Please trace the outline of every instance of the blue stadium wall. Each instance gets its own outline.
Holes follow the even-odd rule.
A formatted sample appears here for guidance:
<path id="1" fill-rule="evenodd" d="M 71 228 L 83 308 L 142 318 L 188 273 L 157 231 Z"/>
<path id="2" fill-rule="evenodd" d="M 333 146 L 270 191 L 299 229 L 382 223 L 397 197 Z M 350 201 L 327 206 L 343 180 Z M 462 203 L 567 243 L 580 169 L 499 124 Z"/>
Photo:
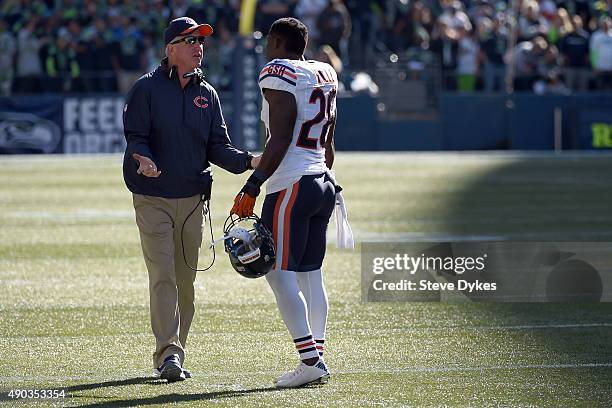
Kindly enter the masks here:
<path id="1" fill-rule="evenodd" d="M 612 149 L 612 94 L 584 94 L 564 96 L 548 95 L 516 94 L 509 98 L 504 95 L 476 95 L 444 94 L 439 97 L 438 113 L 429 119 L 389 120 L 378 118 L 375 101 L 365 95 L 341 99 L 338 103 L 339 115 L 336 138 L 337 149 L 342 150 L 488 150 L 494 149 L 545 150 L 554 149 L 554 112 L 558 107 L 562 114 L 561 130 L 563 149 Z"/>
<path id="2" fill-rule="evenodd" d="M 342 96 L 338 98 L 338 123 L 336 129 L 337 150 L 354 151 L 452 150 L 486 150 L 493 149 L 548 150 L 554 147 L 554 112 L 557 107 L 562 113 L 562 140 L 564 149 L 612 149 L 612 94 L 591 94 L 560 96 L 515 95 L 511 98 L 501 95 L 476 95 L 442 94 L 439 99 L 438 113 L 426 119 L 385 120 L 376 110 L 377 100 L 365 95 Z M 50 95 L 48 96 L 0 98 L 0 153 L 40 152 L 45 153 L 106 153 L 123 151 L 125 145 L 122 127 L 123 98 L 119 95 L 98 95 L 82 96 Z M 231 136 L 238 146 L 253 150 L 260 149 L 263 141 L 259 130 L 259 110 L 256 100 L 250 101 L 251 108 L 247 110 L 233 98 L 222 101 Z"/>

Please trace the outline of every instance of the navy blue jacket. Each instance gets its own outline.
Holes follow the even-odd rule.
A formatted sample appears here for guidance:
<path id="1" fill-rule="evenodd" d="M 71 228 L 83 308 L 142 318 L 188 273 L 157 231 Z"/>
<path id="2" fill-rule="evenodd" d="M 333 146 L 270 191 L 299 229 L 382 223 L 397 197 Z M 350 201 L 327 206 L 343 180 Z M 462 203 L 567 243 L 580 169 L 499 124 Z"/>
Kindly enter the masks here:
<path id="1" fill-rule="evenodd" d="M 247 170 L 250 159 L 249 153 L 238 150 L 233 147 L 227 131 L 218 96 L 213 87 L 195 75 L 185 88 L 181 88 L 175 69 L 171 74 L 165 59 L 156 70 L 141 77 L 127 94 L 123 117 L 124 131 L 127 144 L 123 165 L 124 180 L 129 190 L 134 193 L 167 198 L 182 198 L 197 195 L 201 192 L 200 173 L 212 163 L 233 173 L 238 174 Z M 133 153 L 151 158 L 161 172 L 159 178 L 151 178 L 137 174 L 138 162 L 132 158 Z"/>

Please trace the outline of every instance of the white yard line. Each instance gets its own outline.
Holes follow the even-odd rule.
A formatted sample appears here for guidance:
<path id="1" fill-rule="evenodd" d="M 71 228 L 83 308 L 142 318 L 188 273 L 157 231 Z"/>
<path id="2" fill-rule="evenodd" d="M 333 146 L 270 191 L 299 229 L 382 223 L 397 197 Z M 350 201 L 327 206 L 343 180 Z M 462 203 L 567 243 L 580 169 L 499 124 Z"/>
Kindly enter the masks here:
<path id="1" fill-rule="evenodd" d="M 9 212 L 4 215 L 5 218 L 27 219 L 34 218 L 38 218 L 58 220 L 91 219 L 134 219 L 134 211 L 113 211 L 89 209 L 79 209 L 77 210 L 72 210 L 69 212 L 43 211 L 17 211 Z"/>
<path id="2" fill-rule="evenodd" d="M 399 333 L 406 332 L 429 331 L 462 330 L 483 331 L 487 330 L 491 331 L 514 330 L 537 330 L 560 329 L 571 329 L 594 328 L 605 328 L 612 327 L 612 323 L 589 323 L 585 324 L 552 324 L 530 325 L 514 325 L 506 326 L 502 325 L 492 326 L 446 326 L 405 328 L 389 329 L 353 329 L 343 330 L 343 332 L 362 332 L 366 333 L 373 331 L 376 333 Z"/>
<path id="3" fill-rule="evenodd" d="M 565 236 L 569 236 L 574 240 L 583 237 L 591 241 L 598 237 L 601 238 L 608 238 L 612 237 L 612 231 L 595 232 L 591 231 L 575 231 L 563 233 L 555 232 L 515 233 L 506 233 L 502 235 L 468 235 L 413 233 L 400 232 L 378 233 L 362 233 L 355 230 L 355 238 L 356 242 L 459 242 L 485 241 L 504 241 L 533 240 L 538 239 L 541 241 L 551 240 L 553 242 L 557 242 Z M 335 230 L 330 228 L 328 235 L 328 244 L 335 242 Z"/>
<path id="4" fill-rule="evenodd" d="M 596 368 L 612 368 L 612 362 L 608 363 L 596 363 L 574 364 L 535 364 L 513 365 L 482 366 L 466 367 L 457 366 L 455 367 L 415 367 L 393 368 L 384 368 L 372 370 L 364 370 L 360 369 L 352 370 L 342 370 L 335 372 L 339 374 L 355 374 L 378 373 L 430 372 L 442 372 L 465 371 L 487 371 L 510 370 L 537 369 L 573 369 Z"/>
<path id="5" fill-rule="evenodd" d="M 449 158 L 480 158 L 484 160 L 493 160 L 503 158 L 522 158 L 526 157 L 535 158 L 567 159 L 584 158 L 608 158 L 612 156 L 612 152 L 606 151 L 565 151 L 560 154 L 553 151 L 547 150 L 531 151 L 533 150 L 510 150 L 470 151 L 384 151 L 350 152 L 340 151 L 336 153 L 340 156 L 379 157 L 377 156 L 399 157 L 406 156 L 435 159 L 440 158 L 445 164 Z M 65 162 L 70 159 L 78 161 L 79 160 L 90 162 L 93 159 L 104 161 L 105 160 L 122 162 L 123 158 L 123 153 L 117 153 L 113 154 L 67 154 L 47 155 L 29 154 L 19 155 L 6 155 L 0 156 L 0 163 L 5 162 L 24 163 L 29 162 Z"/>
<path id="6" fill-rule="evenodd" d="M 369 335 L 373 333 L 379 334 L 420 332 L 453 330 L 484 331 L 523 330 L 575 329 L 592 328 L 612 328 L 612 322 L 602 322 L 600 323 L 555 324 L 517 325 L 469 326 L 445 326 L 386 329 L 374 328 L 370 329 L 364 328 L 343 329 L 343 333 L 351 333 Z M 59 335 L 55 334 L 36 336 L 0 336 L 0 341 L 29 340 L 43 339 L 51 337 L 55 338 L 58 342 L 62 339 L 87 338 L 123 338 L 150 337 L 150 333 L 125 333 L 123 334 L 91 335 Z M 252 334 L 253 331 L 237 331 L 233 332 L 212 332 L 192 333 L 192 335 L 217 336 L 229 335 L 230 336 L 238 336 Z M 284 334 L 285 330 L 266 330 L 258 333 L 275 334 Z"/>

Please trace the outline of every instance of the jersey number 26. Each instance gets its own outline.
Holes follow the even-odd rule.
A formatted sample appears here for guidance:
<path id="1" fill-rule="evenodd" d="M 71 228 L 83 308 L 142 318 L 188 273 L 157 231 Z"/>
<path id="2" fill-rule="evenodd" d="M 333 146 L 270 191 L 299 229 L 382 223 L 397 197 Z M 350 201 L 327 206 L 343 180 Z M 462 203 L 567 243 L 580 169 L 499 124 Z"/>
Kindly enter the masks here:
<path id="1" fill-rule="evenodd" d="M 299 147 L 310 149 L 317 149 L 317 143 L 320 143 L 321 147 L 324 146 L 329 128 L 333 122 L 333 118 L 336 112 L 332 112 L 332 107 L 335 107 L 336 89 L 334 88 L 330 91 L 327 97 L 321 88 L 315 88 L 312 93 L 309 99 L 309 103 L 312 104 L 319 102 L 320 110 L 314 118 L 303 123 L 296 144 Z M 324 121 L 326 121 L 322 127 L 320 137 L 310 137 L 311 128 Z"/>

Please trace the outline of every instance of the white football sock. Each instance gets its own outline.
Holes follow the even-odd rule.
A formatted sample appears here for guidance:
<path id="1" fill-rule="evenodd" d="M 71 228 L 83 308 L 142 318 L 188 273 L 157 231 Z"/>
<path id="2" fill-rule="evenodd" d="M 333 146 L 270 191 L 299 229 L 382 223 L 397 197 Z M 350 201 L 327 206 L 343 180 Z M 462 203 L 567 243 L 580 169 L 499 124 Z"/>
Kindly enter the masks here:
<path id="1" fill-rule="evenodd" d="M 323 354 L 324 343 L 328 310 L 328 299 L 322 276 L 322 270 L 318 269 L 308 272 L 297 272 L 296 275 L 298 283 L 306 302 L 308 314 L 308 319 L 313 336 L 317 343 L 317 348 L 321 357 Z"/>
<path id="2" fill-rule="evenodd" d="M 274 293 L 281 316 L 291 335 L 294 340 L 297 349 L 302 360 L 315 357 L 318 357 L 318 355 L 308 322 L 306 302 L 298 286 L 296 272 L 290 271 L 274 269 L 265 275 L 268 282 Z"/>
<path id="3" fill-rule="evenodd" d="M 319 357 L 318 351 L 316 347 L 316 344 L 311 334 L 300 338 L 294 338 L 293 340 L 296 348 L 300 356 L 301 360 L 307 360 L 305 359 L 315 358 Z"/>

